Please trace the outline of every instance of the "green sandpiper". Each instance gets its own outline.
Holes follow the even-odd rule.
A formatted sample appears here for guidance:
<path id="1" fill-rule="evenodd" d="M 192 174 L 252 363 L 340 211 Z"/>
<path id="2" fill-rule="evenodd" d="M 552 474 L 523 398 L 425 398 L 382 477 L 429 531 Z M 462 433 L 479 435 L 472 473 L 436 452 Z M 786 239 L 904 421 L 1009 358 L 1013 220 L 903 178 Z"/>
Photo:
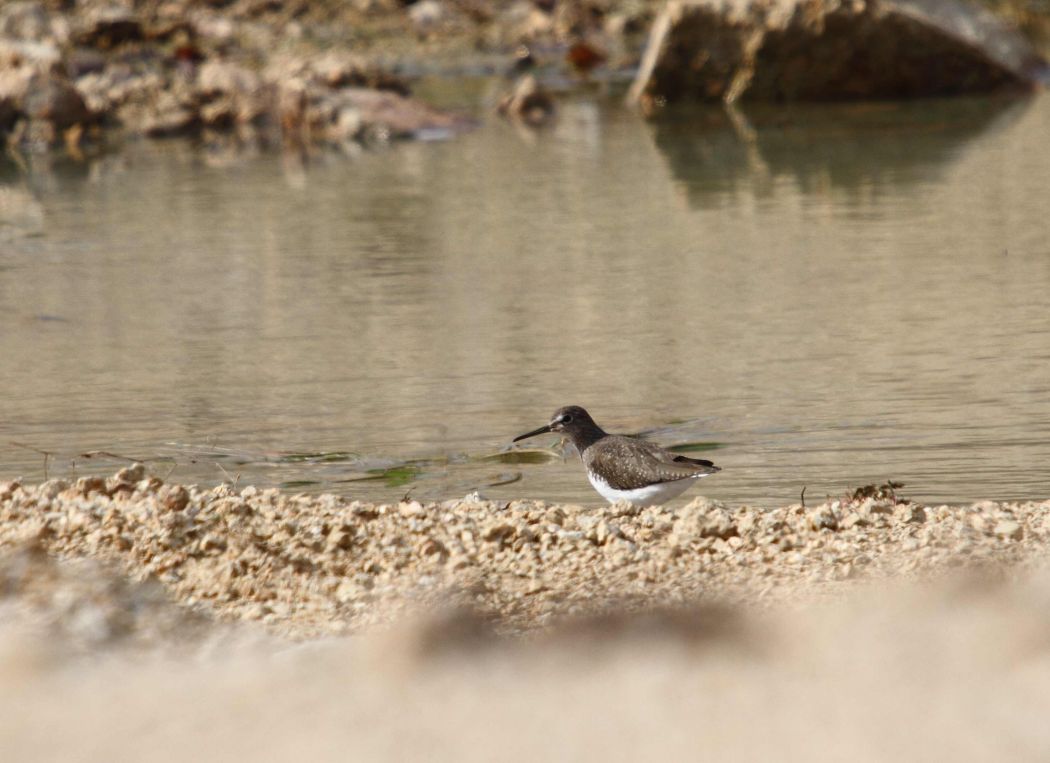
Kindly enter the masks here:
<path id="1" fill-rule="evenodd" d="M 603 430 L 581 406 L 569 406 L 558 408 L 547 425 L 514 438 L 515 442 L 547 432 L 562 432 L 569 437 L 579 453 L 586 468 L 588 478 L 595 490 L 610 502 L 625 501 L 639 507 L 658 505 L 677 497 L 691 486 L 694 481 L 721 471 L 711 461 L 686 457 L 649 442 L 629 436 L 610 434 Z"/>

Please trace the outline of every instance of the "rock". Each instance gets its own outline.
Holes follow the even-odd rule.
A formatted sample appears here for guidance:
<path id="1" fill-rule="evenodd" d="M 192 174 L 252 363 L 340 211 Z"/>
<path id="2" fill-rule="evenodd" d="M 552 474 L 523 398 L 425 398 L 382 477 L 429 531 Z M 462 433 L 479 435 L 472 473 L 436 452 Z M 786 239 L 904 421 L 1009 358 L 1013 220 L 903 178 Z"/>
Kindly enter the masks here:
<path id="1" fill-rule="evenodd" d="M 142 495 L 154 494 L 164 483 L 160 478 L 154 477 L 149 477 L 142 480 L 135 486 L 136 491 Z"/>
<path id="2" fill-rule="evenodd" d="M 807 520 L 809 527 L 815 530 L 829 529 L 830 530 L 837 530 L 839 526 L 839 516 L 838 511 L 828 505 L 823 505 L 813 509 L 807 513 Z"/>
<path id="3" fill-rule="evenodd" d="M 678 510 L 678 517 L 683 518 L 693 515 L 703 515 L 717 509 L 722 511 L 729 512 L 729 507 L 725 503 L 702 496 L 698 496 Z"/>
<path id="4" fill-rule="evenodd" d="M 502 544 L 508 543 L 514 538 L 517 533 L 516 529 L 513 525 L 506 523 L 498 523 L 491 526 L 484 531 L 482 537 L 484 541 L 493 543 Z"/>
<path id="5" fill-rule="evenodd" d="M 159 504 L 169 511 L 177 512 L 184 510 L 189 503 L 190 499 L 189 494 L 185 487 L 178 485 L 171 485 L 162 487 L 158 492 Z"/>
<path id="6" fill-rule="evenodd" d="M 39 490 L 41 495 L 47 498 L 53 499 L 69 488 L 69 484 L 65 480 L 57 479 L 53 479 L 41 484 Z"/>
<path id="7" fill-rule="evenodd" d="M 614 538 L 621 537 L 621 532 L 618 525 L 601 520 L 595 529 L 593 539 L 596 544 L 601 545 L 605 545 L 610 539 Z"/>
<path id="8" fill-rule="evenodd" d="M 311 86 L 335 90 L 348 87 L 353 87 L 392 91 L 400 95 L 407 96 L 411 93 L 408 84 L 403 78 L 384 69 L 369 60 L 342 50 L 330 50 L 319 55 L 306 58 L 298 57 L 287 58 L 278 57 L 265 68 L 263 79 L 282 89 L 294 83 L 300 88 Z"/>
<path id="9" fill-rule="evenodd" d="M 89 109 L 97 113 L 111 113 L 134 96 L 140 95 L 144 96 L 147 89 L 153 90 L 148 99 L 143 96 L 142 100 L 152 100 L 163 85 L 158 77 L 152 84 L 144 77 L 133 72 L 130 66 L 123 64 L 109 65 L 99 72 L 90 72 L 77 78 L 75 85 Z"/>
<path id="10" fill-rule="evenodd" d="M 732 513 L 725 504 L 702 497 L 698 497 L 677 511 L 677 517 L 671 528 L 671 541 L 673 545 L 684 546 L 697 539 L 708 538 L 727 537 L 738 534 Z"/>
<path id="11" fill-rule="evenodd" d="M 40 41 L 51 37 L 51 21 L 46 9 L 42 3 L 33 1 L 18 1 L 6 3 L 0 10 L 0 37 L 4 37 L 27 41 Z"/>
<path id="12" fill-rule="evenodd" d="M 276 110 L 276 118 L 286 144 L 295 145 L 303 142 L 307 136 L 306 127 L 307 123 L 306 116 L 308 100 L 306 82 L 298 79 L 282 81 L 277 87 Z"/>
<path id="13" fill-rule="evenodd" d="M 867 498 L 860 503 L 856 510 L 859 516 L 863 518 L 869 518 L 876 515 L 887 515 L 893 513 L 895 506 L 894 501 L 887 499 L 883 499 Z"/>
<path id="14" fill-rule="evenodd" d="M 136 487 L 145 477 L 145 466 L 139 462 L 124 468 L 120 470 L 113 476 L 106 480 L 106 490 L 108 494 L 112 495 L 118 492 L 127 493 L 134 491 Z"/>
<path id="15" fill-rule="evenodd" d="M 592 533 L 600 520 L 597 516 L 581 514 L 575 517 L 576 526 L 585 533 Z"/>
<path id="16" fill-rule="evenodd" d="M 927 514 L 924 508 L 920 506 L 915 505 L 913 506 L 908 506 L 904 514 L 904 521 L 908 523 L 920 524 L 926 522 L 927 518 Z"/>
<path id="17" fill-rule="evenodd" d="M 28 92 L 29 83 L 34 73 L 27 68 L 0 68 L 0 126 L 11 127 L 23 114 L 25 96 Z"/>
<path id="18" fill-rule="evenodd" d="M 261 85 L 259 76 L 246 68 L 233 63 L 216 60 L 212 60 L 203 64 L 198 71 L 196 89 L 199 95 L 206 98 L 229 94 L 251 93 L 258 90 Z"/>
<path id="19" fill-rule="evenodd" d="M 606 509 L 609 515 L 615 517 L 632 516 L 636 516 L 642 511 L 641 507 L 635 505 L 625 500 L 618 500 Z"/>
<path id="20" fill-rule="evenodd" d="M 353 543 L 353 537 L 351 533 L 347 532 L 341 528 L 335 528 L 329 532 L 326 539 L 325 546 L 326 551 L 331 552 L 338 550 L 346 550 L 352 547 Z"/>
<path id="21" fill-rule="evenodd" d="M 22 488 L 21 483 L 17 480 L 12 480 L 10 481 L 0 482 L 0 500 L 9 500 Z"/>
<path id="22" fill-rule="evenodd" d="M 199 104 L 199 116 L 201 124 L 211 127 L 227 127 L 252 123 L 265 113 L 272 110 L 270 93 L 264 90 L 261 80 L 257 74 L 236 64 L 220 61 L 209 61 L 200 67 L 195 91 Z"/>
<path id="23" fill-rule="evenodd" d="M 740 511 L 735 518 L 735 523 L 739 534 L 745 535 L 751 532 L 758 524 L 758 519 L 755 513 L 745 508 Z"/>
<path id="24" fill-rule="evenodd" d="M 698 498 L 680 510 L 678 519 L 674 524 L 672 532 L 675 545 L 686 545 L 690 539 L 701 538 L 719 538 L 724 539 L 739 534 L 732 515 L 723 504 L 704 498 Z"/>
<path id="25" fill-rule="evenodd" d="M 7 72 L 13 70 L 21 73 L 27 78 L 38 73 L 61 73 L 61 65 L 62 57 L 60 49 L 50 41 L 38 42 L 13 41 L 0 38 L 0 72 Z"/>
<path id="26" fill-rule="evenodd" d="M 604 50 L 584 40 L 578 40 L 571 45 L 566 53 L 566 62 L 577 72 L 585 75 L 606 61 L 608 56 Z"/>
<path id="27" fill-rule="evenodd" d="M 84 76 L 91 74 L 99 74 L 105 70 L 107 63 L 106 57 L 99 51 L 87 48 L 76 48 L 66 54 L 65 61 L 66 75 L 74 82 Z"/>
<path id="28" fill-rule="evenodd" d="M 445 545 L 438 540 L 433 538 L 427 538 L 421 545 L 418 552 L 423 556 L 432 556 L 436 555 L 443 558 L 448 557 L 448 551 Z"/>
<path id="29" fill-rule="evenodd" d="M 860 516 L 860 514 L 855 512 L 851 512 L 845 516 L 840 523 L 840 528 L 846 530 L 856 527 L 863 527 L 870 524 L 867 520 Z"/>
<path id="30" fill-rule="evenodd" d="M 489 31 L 489 38 L 495 47 L 508 47 L 521 42 L 526 42 L 550 36 L 553 32 L 553 20 L 550 13 L 540 8 L 528 0 L 514 0 L 499 12 L 498 23 L 494 24 Z"/>
<path id="31" fill-rule="evenodd" d="M 737 534 L 737 530 L 732 517 L 726 509 L 716 508 L 707 514 L 700 522 L 700 537 L 711 537 L 724 539 L 733 536 Z"/>
<path id="32" fill-rule="evenodd" d="M 420 516 L 426 513 L 425 512 L 423 505 L 417 501 L 408 501 L 404 502 L 401 502 L 398 506 L 399 513 L 405 516 Z"/>
<path id="33" fill-rule="evenodd" d="M 81 95 L 64 76 L 53 74 L 36 74 L 29 81 L 23 108 L 30 119 L 49 122 L 61 130 L 76 124 L 82 124 L 93 120 L 93 116 Z"/>
<path id="34" fill-rule="evenodd" d="M 339 109 L 334 121 L 331 134 L 341 142 L 356 140 L 362 136 L 365 126 L 361 113 L 355 108 L 347 106 Z"/>
<path id="35" fill-rule="evenodd" d="M 390 92 L 360 88 L 343 88 L 325 97 L 332 117 L 329 126 L 329 137 L 336 142 L 347 139 L 357 138 L 366 133 L 368 137 L 382 139 L 418 137 L 424 134 L 449 134 L 469 128 L 469 121 L 428 106 L 419 101 Z M 355 110 L 360 120 L 354 134 L 348 136 L 338 122 L 345 117 L 346 110 Z"/>
<path id="36" fill-rule="evenodd" d="M 856 0 L 847 4 L 834 0 L 785 0 L 724 2 L 720 0 L 677 0 L 668 4 L 654 22 L 644 56 L 627 100 L 649 111 L 663 104 L 686 100 L 735 102 L 740 99 L 770 101 L 921 97 L 1035 87 L 1045 63 L 1021 36 L 984 9 L 952 0 Z"/>
<path id="37" fill-rule="evenodd" d="M 411 5 L 408 12 L 409 18 L 414 26 L 417 34 L 424 37 L 461 22 L 462 18 L 442 0 L 420 0 Z"/>
<path id="38" fill-rule="evenodd" d="M 138 462 L 133 463 L 133 464 L 118 471 L 114 478 L 118 482 L 130 484 L 139 482 L 145 478 L 145 464 Z"/>
<path id="39" fill-rule="evenodd" d="M 525 75 L 518 80 L 512 92 L 502 98 L 496 110 L 503 116 L 519 121 L 531 127 L 539 127 L 548 123 L 553 120 L 556 114 L 556 105 L 552 96 L 538 84 L 537 80 L 531 75 Z"/>
<path id="40" fill-rule="evenodd" d="M 74 41 L 79 44 L 106 50 L 131 41 L 141 40 L 144 36 L 141 22 L 132 11 L 121 5 L 114 4 L 92 8 L 83 16 L 78 28 L 74 32 Z"/>
<path id="41" fill-rule="evenodd" d="M 165 137 L 188 133 L 195 129 L 199 123 L 199 117 L 195 109 L 188 105 L 177 95 L 169 91 L 157 92 L 155 99 L 131 102 L 119 109 L 118 114 L 121 120 L 130 131 L 153 137 Z"/>
<path id="42" fill-rule="evenodd" d="M 997 522 L 993 530 L 993 534 L 999 537 L 1017 541 L 1022 540 L 1024 533 L 1022 525 L 1013 520 L 1004 519 Z"/>
<path id="43" fill-rule="evenodd" d="M 74 484 L 73 489 L 76 493 L 84 497 L 89 497 L 94 493 L 106 494 L 106 480 L 100 477 L 80 477 Z"/>
<path id="44" fill-rule="evenodd" d="M 20 113 L 14 98 L 6 97 L 0 92 L 0 135 L 8 131 L 16 123 Z"/>

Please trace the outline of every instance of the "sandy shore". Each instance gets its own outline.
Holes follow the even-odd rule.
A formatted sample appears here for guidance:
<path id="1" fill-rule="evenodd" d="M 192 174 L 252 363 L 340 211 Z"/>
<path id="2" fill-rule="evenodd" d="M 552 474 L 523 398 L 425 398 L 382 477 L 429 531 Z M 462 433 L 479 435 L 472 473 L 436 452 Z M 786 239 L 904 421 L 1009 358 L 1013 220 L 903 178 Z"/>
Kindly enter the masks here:
<path id="1" fill-rule="evenodd" d="M 702 749 L 722 759 L 838 760 L 1046 758 L 1050 744 L 1041 716 L 1050 694 L 1050 577 L 1044 570 L 1050 530 L 1050 503 L 923 506 L 881 494 L 761 512 L 700 499 L 676 508 L 580 507 L 530 501 L 367 504 L 334 497 L 165 484 L 135 465 L 108 479 L 0 485 L 0 736 L 13 760 L 226 760 L 236 753 L 259 760 L 316 759 L 536 760 L 685 758 Z"/>

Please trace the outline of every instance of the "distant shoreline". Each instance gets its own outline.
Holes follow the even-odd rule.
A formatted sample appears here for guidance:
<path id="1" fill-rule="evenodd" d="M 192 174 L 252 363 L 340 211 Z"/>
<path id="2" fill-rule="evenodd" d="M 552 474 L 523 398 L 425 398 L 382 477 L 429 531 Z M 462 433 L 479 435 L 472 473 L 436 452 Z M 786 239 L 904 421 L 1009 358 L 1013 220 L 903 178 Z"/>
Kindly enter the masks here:
<path id="1" fill-rule="evenodd" d="M 435 108 L 411 96 L 411 80 L 425 73 L 462 76 L 507 75 L 503 110 L 528 124 L 544 124 L 555 109 L 547 93 L 529 80 L 512 89 L 512 79 L 530 71 L 542 73 L 561 87 L 613 82 L 638 69 L 651 27 L 658 26 L 662 0 L 600 3 L 465 3 L 442 0 L 413 3 L 220 3 L 186 0 L 180 2 L 126 6 L 88 1 L 66 10 L 53 3 L 14 3 L 0 9 L 0 135 L 15 154 L 64 151 L 77 160 L 102 150 L 124 136 L 192 136 L 211 144 L 298 150 L 417 137 L 433 138 L 470 128 L 471 120 Z M 1024 30 L 1028 40 L 1045 48 L 1050 37 L 1050 17 L 1025 3 L 988 3 L 999 16 Z"/>

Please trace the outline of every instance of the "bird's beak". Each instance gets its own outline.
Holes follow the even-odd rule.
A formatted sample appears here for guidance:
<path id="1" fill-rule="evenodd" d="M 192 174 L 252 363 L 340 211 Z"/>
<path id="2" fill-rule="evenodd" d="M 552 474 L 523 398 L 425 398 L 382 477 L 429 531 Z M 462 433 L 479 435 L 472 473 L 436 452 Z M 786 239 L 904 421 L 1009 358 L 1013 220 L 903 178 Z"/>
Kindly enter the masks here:
<path id="1" fill-rule="evenodd" d="M 547 424 L 535 430 L 518 436 L 513 439 L 513 442 L 515 442 L 535 436 L 540 434 L 547 433 L 552 431 L 550 424 Z"/>

